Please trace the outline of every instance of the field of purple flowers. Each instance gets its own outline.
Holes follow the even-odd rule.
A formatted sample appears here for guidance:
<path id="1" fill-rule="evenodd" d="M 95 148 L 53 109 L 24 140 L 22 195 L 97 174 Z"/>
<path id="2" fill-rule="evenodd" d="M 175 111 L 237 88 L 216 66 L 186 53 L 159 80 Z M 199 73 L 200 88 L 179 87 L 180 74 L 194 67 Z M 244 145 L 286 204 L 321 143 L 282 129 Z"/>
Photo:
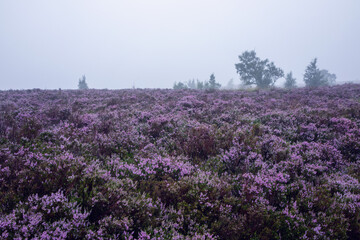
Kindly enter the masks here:
<path id="1" fill-rule="evenodd" d="M 249 91 L 149 90 L 52 90 L 0 91 L 0 239 L 360 239 L 360 85 L 348 85 L 312 89 Z"/>

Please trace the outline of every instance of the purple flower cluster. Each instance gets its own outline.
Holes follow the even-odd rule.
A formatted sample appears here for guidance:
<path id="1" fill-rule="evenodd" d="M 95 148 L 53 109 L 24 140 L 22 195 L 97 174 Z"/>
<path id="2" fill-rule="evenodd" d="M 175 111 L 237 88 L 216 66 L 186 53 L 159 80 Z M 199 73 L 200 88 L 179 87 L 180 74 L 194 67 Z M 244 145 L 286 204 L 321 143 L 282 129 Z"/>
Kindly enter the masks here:
<path id="1" fill-rule="evenodd" d="M 3 239 L 11 238 L 18 239 L 65 239 L 78 238 L 82 233 L 86 231 L 89 224 L 87 220 L 89 213 L 83 212 L 76 202 L 69 202 L 66 196 L 60 191 L 40 197 L 37 194 L 29 196 L 26 202 L 19 202 L 15 208 L 8 214 L 1 217 L 0 231 Z"/>
<path id="2" fill-rule="evenodd" d="M 347 85 L 312 89 L 243 91 L 157 90 L 77 90 L 55 91 L 45 90 L 0 91 L 0 239 L 360 239 L 360 85 Z"/>

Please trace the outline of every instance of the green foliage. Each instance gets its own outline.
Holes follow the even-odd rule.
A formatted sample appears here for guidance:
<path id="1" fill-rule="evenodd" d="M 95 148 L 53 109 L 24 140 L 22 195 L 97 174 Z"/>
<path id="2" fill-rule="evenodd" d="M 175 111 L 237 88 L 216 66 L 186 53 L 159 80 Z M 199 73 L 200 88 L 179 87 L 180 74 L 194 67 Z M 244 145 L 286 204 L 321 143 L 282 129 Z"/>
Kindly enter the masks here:
<path id="1" fill-rule="evenodd" d="M 307 87 L 316 87 L 329 85 L 327 80 L 321 73 L 321 72 L 317 66 L 317 59 L 315 58 L 307 67 L 305 71 L 304 77 L 304 81 Z"/>
<path id="2" fill-rule="evenodd" d="M 286 78 L 285 76 L 286 81 L 284 85 L 285 88 L 289 89 L 296 88 L 296 79 L 293 77 L 292 72 L 289 72 L 286 76 Z"/>
<path id="3" fill-rule="evenodd" d="M 204 89 L 208 89 L 212 90 L 219 89 L 221 86 L 221 84 L 216 82 L 214 74 L 211 74 L 209 81 L 203 81 L 205 82 L 199 81 L 197 78 L 196 83 L 194 79 L 190 80 L 186 83 L 181 82 L 177 83 L 175 81 L 173 88 L 174 89 L 197 89 L 201 90 Z"/>
<path id="4" fill-rule="evenodd" d="M 88 86 L 86 82 L 86 77 L 84 74 L 80 79 L 79 77 L 78 89 L 80 90 L 84 90 L 88 89 Z"/>
<path id="5" fill-rule="evenodd" d="M 241 79 L 245 85 L 250 85 L 254 84 L 261 88 L 268 88 L 271 86 L 273 86 L 276 80 L 284 76 L 283 70 L 275 66 L 273 62 L 269 62 L 269 59 L 262 60 L 256 56 L 256 51 L 245 51 L 239 57 L 240 63 L 235 64 L 235 67 Z"/>
<path id="6" fill-rule="evenodd" d="M 336 80 L 337 76 L 334 74 L 329 73 L 328 70 L 323 69 L 323 70 L 320 71 L 321 74 L 323 79 L 325 79 L 325 81 L 326 81 L 328 85 L 335 85 Z"/>
<path id="7" fill-rule="evenodd" d="M 185 84 L 181 82 L 177 83 L 175 81 L 173 88 L 174 89 L 187 89 L 188 88 Z"/>
<path id="8" fill-rule="evenodd" d="M 213 74 L 211 74 L 208 84 L 209 85 L 209 89 L 219 89 L 221 86 L 221 84 L 217 83 L 215 79 L 215 75 Z"/>
<path id="9" fill-rule="evenodd" d="M 192 89 L 196 89 L 197 88 L 196 84 L 195 79 L 191 79 L 193 80 L 189 80 L 187 83 L 188 88 Z"/>
<path id="10" fill-rule="evenodd" d="M 199 89 L 204 89 L 204 83 L 198 80 L 197 81 L 196 88 Z"/>

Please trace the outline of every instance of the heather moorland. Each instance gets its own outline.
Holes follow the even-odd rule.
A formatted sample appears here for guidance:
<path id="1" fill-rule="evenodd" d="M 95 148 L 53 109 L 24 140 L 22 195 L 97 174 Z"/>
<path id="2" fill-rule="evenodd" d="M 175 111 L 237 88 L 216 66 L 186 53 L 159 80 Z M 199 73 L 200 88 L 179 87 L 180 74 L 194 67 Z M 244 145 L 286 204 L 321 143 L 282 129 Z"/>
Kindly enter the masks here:
<path id="1" fill-rule="evenodd" d="M 346 84 L 339 86 L 288 90 L 280 89 L 258 90 L 139 90 L 25 90 L 0 91 L 0 239 L 360 239 L 360 85 Z"/>

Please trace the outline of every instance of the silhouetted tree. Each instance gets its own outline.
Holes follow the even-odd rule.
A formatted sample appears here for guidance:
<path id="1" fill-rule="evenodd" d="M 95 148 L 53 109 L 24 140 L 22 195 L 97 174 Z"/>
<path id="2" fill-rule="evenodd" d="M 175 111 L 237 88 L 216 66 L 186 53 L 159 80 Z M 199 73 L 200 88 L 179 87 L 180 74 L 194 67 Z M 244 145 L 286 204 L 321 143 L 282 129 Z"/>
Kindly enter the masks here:
<path id="1" fill-rule="evenodd" d="M 196 89 L 196 84 L 194 79 L 190 80 L 188 80 L 187 85 L 188 88 L 192 89 Z"/>
<path id="2" fill-rule="evenodd" d="M 181 82 L 177 83 L 175 81 L 173 88 L 176 89 L 200 89 L 198 90 L 205 89 L 219 89 L 221 86 L 221 84 L 217 83 L 215 79 L 215 75 L 213 73 L 210 77 L 209 81 L 203 81 L 205 82 L 200 81 L 197 79 L 195 83 L 195 79 L 189 80 L 185 83 Z"/>
<path id="3" fill-rule="evenodd" d="M 286 79 L 284 86 L 285 88 L 290 89 L 298 87 L 296 85 L 296 80 L 293 76 L 292 72 L 290 72 L 286 75 L 285 79 Z"/>
<path id="4" fill-rule="evenodd" d="M 175 81 L 173 88 L 174 89 L 187 89 L 187 88 L 186 84 L 185 84 L 181 82 L 177 83 Z"/>
<path id="5" fill-rule="evenodd" d="M 196 88 L 202 90 L 200 89 L 204 89 L 204 83 L 200 81 L 197 79 Z"/>
<path id="6" fill-rule="evenodd" d="M 78 88 L 78 89 L 83 90 L 88 89 L 88 86 L 86 82 L 86 77 L 84 74 L 80 79 L 79 77 Z"/>
<path id="7" fill-rule="evenodd" d="M 215 77 L 215 75 L 213 74 L 211 74 L 210 77 L 208 84 L 208 88 L 211 89 L 219 89 L 221 86 L 221 84 L 216 82 Z"/>
<path id="8" fill-rule="evenodd" d="M 329 84 L 327 80 L 321 73 L 316 64 L 317 64 L 317 58 L 315 58 L 307 67 L 305 71 L 304 77 L 304 81 L 307 87 L 314 87 L 325 86 Z"/>
<path id="9" fill-rule="evenodd" d="M 336 80 L 337 76 L 334 74 L 329 73 L 328 70 L 323 69 L 323 70 L 320 71 L 321 75 L 324 80 L 325 81 L 326 81 L 328 85 L 335 85 Z"/>
<path id="10" fill-rule="evenodd" d="M 240 63 L 236 64 L 235 65 L 237 72 L 240 76 L 240 79 L 243 81 L 244 85 L 250 85 L 254 84 L 261 88 L 267 88 L 273 85 L 276 81 L 278 79 L 284 76 L 283 71 L 275 66 L 273 62 L 269 62 L 269 59 L 262 60 L 256 56 L 256 51 L 245 51 L 239 57 Z"/>

